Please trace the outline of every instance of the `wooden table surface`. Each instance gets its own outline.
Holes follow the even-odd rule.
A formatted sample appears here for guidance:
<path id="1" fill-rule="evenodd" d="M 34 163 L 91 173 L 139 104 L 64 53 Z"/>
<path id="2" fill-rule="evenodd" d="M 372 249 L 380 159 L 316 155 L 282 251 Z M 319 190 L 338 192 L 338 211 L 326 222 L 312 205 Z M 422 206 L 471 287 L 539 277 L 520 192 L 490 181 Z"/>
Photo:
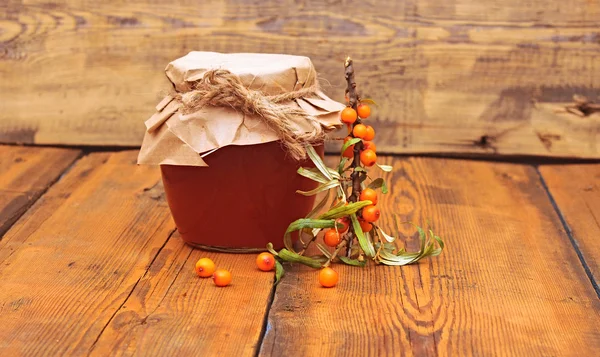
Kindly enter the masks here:
<path id="1" fill-rule="evenodd" d="M 136 151 L 84 153 L 76 149 L 0 146 L 0 356 L 76 355 L 203 356 L 443 356 L 600 356 L 600 164 L 533 165 L 437 158 L 385 157 L 380 160 L 395 167 L 392 173 L 385 174 L 391 193 L 380 198 L 382 212 L 396 211 L 404 218 L 418 223 L 430 219 L 448 246 L 441 256 L 404 267 L 371 266 L 364 268 L 337 265 L 341 280 L 335 289 L 320 288 L 315 270 L 302 266 L 287 266 L 287 274 L 277 287 L 273 286 L 274 275 L 257 271 L 253 256 L 201 252 L 184 245 L 178 235 L 166 204 L 157 167 L 136 166 Z M 193 270 L 195 260 L 206 255 L 234 274 L 232 286 L 217 289 L 209 280 L 197 278 Z M 401 231 L 408 249 L 417 247 L 415 230 Z M 389 213 L 381 218 L 383 226 L 391 224 Z"/>

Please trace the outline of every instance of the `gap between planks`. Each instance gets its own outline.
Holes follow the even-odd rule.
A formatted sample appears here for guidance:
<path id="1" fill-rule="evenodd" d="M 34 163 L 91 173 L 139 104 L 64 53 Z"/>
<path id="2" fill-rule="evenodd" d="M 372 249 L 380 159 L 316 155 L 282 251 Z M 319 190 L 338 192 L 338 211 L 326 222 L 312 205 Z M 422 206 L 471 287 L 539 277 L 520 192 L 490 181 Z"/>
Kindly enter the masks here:
<path id="1" fill-rule="evenodd" d="M 151 260 L 143 274 L 141 274 L 139 278 L 133 286 L 127 295 L 127 296 L 115 311 L 106 323 L 90 347 L 89 355 L 93 350 L 104 332 L 113 320 L 117 314 L 123 307 L 129 299 L 141 280 L 147 275 L 150 269 L 154 263 L 156 259 L 160 254 L 171 238 L 176 231 L 175 227 L 168 235 L 167 239 L 165 241 L 159 249 L 156 254 Z M 180 269 L 175 279 L 176 279 L 178 275 L 181 270 Z M 161 227 L 157 227 L 157 230 Z"/>
<path id="2" fill-rule="evenodd" d="M 600 286 L 593 273 L 591 268 L 586 259 L 573 233 L 573 231 L 569 225 L 564 214 L 555 199 L 545 179 L 538 166 L 536 166 L 535 169 L 539 176 L 542 185 L 557 215 L 572 246 L 575 251 L 584 270 L 589 280 L 599 299 L 600 299 Z"/>
<path id="3" fill-rule="evenodd" d="M 446 353 L 526 355 L 534 351 L 550 355 L 564 352 L 575 343 L 589 352 L 600 349 L 600 336 L 593 327 L 598 320 L 600 308 L 597 297 L 573 251 L 546 193 L 539 185 L 539 176 L 531 165 L 498 164 L 417 158 L 401 159 L 381 158 L 387 164 L 396 163 L 395 172 L 383 174 L 390 184 L 390 194 L 380 198 L 385 213 L 382 217 L 382 226 L 390 222 L 389 209 L 397 210 L 405 220 L 420 222 L 432 217 L 441 236 L 447 238 L 447 249 L 441 256 L 406 267 L 372 267 L 366 270 L 338 265 L 341 281 L 335 289 L 319 288 L 313 271 L 298 265 L 289 270 L 277 289 L 269 317 L 271 325 L 265 336 L 260 356 L 279 355 L 283 353 L 305 355 L 341 355 L 361 352 L 374 355 L 392 354 L 437 355 Z M 408 250 L 415 250 L 414 229 L 401 228 L 401 236 L 408 236 Z M 299 333 L 304 334 L 301 342 L 294 338 Z"/>
<path id="4" fill-rule="evenodd" d="M 55 183 L 59 182 L 62 178 L 84 155 L 82 150 L 75 149 L 24 147 L 16 147 L 12 145 L 1 145 L 0 150 L 3 154 L 0 163 L 6 169 L 11 169 L 12 160 L 19 165 L 33 158 L 32 165 L 37 165 L 37 155 L 41 155 L 42 167 L 38 167 L 35 175 L 25 175 L 31 167 L 27 166 L 17 169 L 17 177 L 0 177 L 0 193 L 11 193 L 15 195 L 24 197 L 26 202 L 22 203 L 16 202 L 16 207 L 9 207 L 14 201 L 10 202 L 0 210 L 0 242 L 5 234 Z M 15 185 L 23 185 L 32 187 L 17 189 L 9 189 Z M 43 181 L 36 185 L 34 178 Z M 3 217 L 3 213 L 10 216 Z"/>
<path id="5" fill-rule="evenodd" d="M 117 353 L 130 354 L 134 345 L 139 353 L 158 355 L 165 351 L 202 351 L 252 356 L 260 345 L 260 336 L 273 288 L 273 274 L 258 273 L 253 257 L 228 254 L 219 254 L 194 250 L 183 243 L 176 233 L 160 185 L 160 176 L 157 169 L 135 166 L 135 152 L 99 153 L 85 156 L 34 205 L 9 231 L 0 245 L 3 280 L 7 287 L 0 293 L 0 316 L 6 323 L 0 324 L 0 350 L 9 353 L 18 351 L 22 354 L 38 351 L 60 354 L 79 354 L 106 355 Z M 209 256 L 222 268 L 230 269 L 234 275 L 232 286 L 216 289 L 208 279 L 202 281 L 195 275 L 191 261 L 202 256 Z M 234 314 L 229 313 L 235 304 L 245 307 Z M 45 261 L 43 266 L 31 262 Z"/>

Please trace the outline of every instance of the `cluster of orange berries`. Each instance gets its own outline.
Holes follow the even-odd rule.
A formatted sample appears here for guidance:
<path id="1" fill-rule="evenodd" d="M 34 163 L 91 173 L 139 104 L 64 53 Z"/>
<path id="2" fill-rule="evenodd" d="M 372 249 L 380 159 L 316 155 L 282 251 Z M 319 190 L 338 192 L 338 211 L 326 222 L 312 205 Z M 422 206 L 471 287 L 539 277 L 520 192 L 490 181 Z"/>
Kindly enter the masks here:
<path id="1" fill-rule="evenodd" d="M 373 228 L 373 223 L 379 219 L 380 215 L 380 209 L 376 206 L 378 199 L 377 194 L 375 190 L 370 188 L 365 188 L 361 193 L 359 198 L 361 201 L 368 200 L 372 202 L 372 204 L 363 208 L 359 218 L 359 223 L 363 232 L 370 232 Z M 347 216 L 336 220 L 337 223 L 343 227 L 335 229 L 335 228 L 326 230 L 323 237 L 323 242 L 330 247 L 336 247 L 342 242 L 342 235 L 348 231 L 351 221 Z M 334 286 L 338 281 L 337 273 L 330 268 L 322 269 L 319 277 L 321 285 L 328 287 Z M 326 271 L 325 269 L 330 269 Z"/>
<path id="2" fill-rule="evenodd" d="M 209 258 L 201 258 L 196 262 L 195 266 L 195 270 L 197 275 L 203 278 L 207 278 L 212 276 L 214 284 L 219 287 L 223 287 L 228 285 L 231 283 L 232 277 L 231 273 L 224 269 L 216 269 L 215 263 Z"/>
<path id="3" fill-rule="evenodd" d="M 376 154 L 376 145 L 370 141 L 375 138 L 375 131 L 371 126 L 360 123 L 352 125 L 359 119 L 357 118 L 365 119 L 369 117 L 371 112 L 370 106 L 362 103 L 357 106 L 357 110 L 355 110 L 351 107 L 347 107 L 341 111 L 341 121 L 347 124 L 349 128 L 353 125 L 352 129 L 351 132 L 352 136 L 349 136 L 344 139 L 344 143 L 353 138 L 359 138 L 363 140 L 363 149 L 360 154 L 360 160 L 363 165 L 370 167 L 374 165 L 377 159 Z M 342 154 L 344 157 L 351 158 L 354 156 L 354 145 L 350 145 Z"/>
<path id="4" fill-rule="evenodd" d="M 212 276 L 214 284 L 219 287 L 224 287 L 229 285 L 232 280 L 232 276 L 230 272 L 224 269 L 216 269 L 215 263 L 209 258 L 200 258 L 195 265 L 195 271 L 198 276 L 203 278 L 207 278 Z M 257 255 L 256 262 L 258 269 L 265 272 L 272 271 L 275 266 L 275 257 L 270 253 L 264 252 Z"/>
<path id="5" fill-rule="evenodd" d="M 380 216 L 380 211 L 377 206 L 378 197 L 376 191 L 370 188 L 366 188 L 361 193 L 359 197 L 360 201 L 370 200 L 372 204 L 363 208 L 360 215 L 359 220 L 360 225 L 363 232 L 367 232 L 371 231 L 373 227 L 372 223 L 376 222 Z M 347 232 L 350 224 L 350 219 L 347 217 L 337 219 L 338 224 L 342 225 L 342 228 L 334 229 L 328 229 L 325 233 L 323 238 L 325 245 L 332 247 L 337 247 L 341 242 L 341 235 Z"/>

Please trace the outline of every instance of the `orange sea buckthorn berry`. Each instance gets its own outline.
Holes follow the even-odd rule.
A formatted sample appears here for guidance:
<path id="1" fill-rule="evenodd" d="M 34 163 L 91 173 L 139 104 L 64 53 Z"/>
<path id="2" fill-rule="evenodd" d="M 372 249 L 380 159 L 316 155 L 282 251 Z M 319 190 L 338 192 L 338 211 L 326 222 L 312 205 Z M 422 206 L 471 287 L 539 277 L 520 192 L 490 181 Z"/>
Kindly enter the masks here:
<path id="1" fill-rule="evenodd" d="M 323 240 L 326 245 L 331 247 L 335 247 L 341 242 L 341 238 L 339 233 L 334 230 L 336 229 L 330 229 L 325 232 L 325 234 Z"/>
<path id="2" fill-rule="evenodd" d="M 365 125 L 361 124 L 358 124 L 354 126 L 353 130 L 352 134 L 353 132 L 354 137 L 363 139 L 367 132 L 367 128 Z"/>
<path id="3" fill-rule="evenodd" d="M 380 216 L 380 212 L 379 208 L 374 205 L 369 205 L 371 206 L 364 207 L 362 210 L 362 218 L 366 221 L 370 223 L 374 222 L 378 220 Z"/>
<path id="4" fill-rule="evenodd" d="M 376 145 L 371 141 L 364 141 L 363 139 L 363 146 L 364 150 L 370 149 L 371 150 L 375 152 L 376 152 Z"/>
<path id="5" fill-rule="evenodd" d="M 357 108 L 357 113 L 360 118 L 365 119 L 369 117 L 371 112 L 370 106 L 360 103 Z"/>
<path id="6" fill-rule="evenodd" d="M 355 110 L 351 107 L 347 107 L 342 110 L 341 115 L 341 121 L 345 123 L 353 123 L 355 122 L 357 118 L 357 114 Z"/>
<path id="7" fill-rule="evenodd" d="M 373 226 L 372 224 L 363 220 L 359 220 L 359 223 L 362 231 L 366 233 L 366 232 L 370 232 L 372 230 Z"/>
<path id="8" fill-rule="evenodd" d="M 360 200 L 362 201 L 367 200 L 371 201 L 373 205 L 377 205 L 377 198 L 378 200 L 377 192 L 373 189 L 369 188 L 365 188 L 361 193 L 360 196 Z"/>
<path id="9" fill-rule="evenodd" d="M 373 166 L 376 162 L 377 158 L 375 152 L 372 150 L 368 149 L 363 151 L 360 154 L 360 159 L 362 164 L 368 167 L 369 167 Z"/>
<path id="10" fill-rule="evenodd" d="M 256 263 L 258 268 L 262 271 L 270 271 L 274 268 L 275 264 L 275 260 L 274 256 L 270 253 L 267 252 L 263 252 L 258 255 L 256 259 Z"/>
<path id="11" fill-rule="evenodd" d="M 211 259 L 207 258 L 202 258 L 196 262 L 195 266 L 195 270 L 198 276 L 205 278 L 212 276 L 215 271 L 216 267 L 214 262 Z"/>
<path id="12" fill-rule="evenodd" d="M 336 220 L 337 223 L 343 225 L 343 228 L 338 228 L 338 232 L 341 233 L 345 233 L 348 229 L 350 224 L 350 220 L 348 217 L 344 217 Z"/>
<path id="13" fill-rule="evenodd" d="M 219 269 L 214 272 L 213 276 L 213 280 L 216 286 L 221 287 L 227 286 L 231 283 L 232 277 L 230 272 L 226 270 L 222 269 Z"/>
<path id="14" fill-rule="evenodd" d="M 373 140 L 375 137 L 375 133 L 374 129 L 370 126 L 366 126 L 365 133 L 363 139 L 369 141 Z"/>
<path id="15" fill-rule="evenodd" d="M 354 147 L 356 145 L 351 145 L 343 152 L 342 156 L 348 158 L 352 158 L 354 155 L 354 151 L 353 153 Z M 349 139 L 350 141 L 351 137 L 346 137 L 344 140 L 344 145 Z"/>
<path id="16" fill-rule="evenodd" d="M 322 269 L 321 269 L 319 273 L 319 283 L 324 287 L 328 288 L 333 287 L 337 284 L 338 280 L 338 273 L 333 270 L 332 268 L 326 267 Z"/>

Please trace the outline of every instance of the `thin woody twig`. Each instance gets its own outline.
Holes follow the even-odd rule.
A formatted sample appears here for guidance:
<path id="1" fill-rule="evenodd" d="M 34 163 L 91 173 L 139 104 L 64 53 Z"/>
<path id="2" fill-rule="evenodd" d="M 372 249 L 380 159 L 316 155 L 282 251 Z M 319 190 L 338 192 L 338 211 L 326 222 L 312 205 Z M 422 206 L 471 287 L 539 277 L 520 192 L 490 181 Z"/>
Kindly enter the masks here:
<path id="1" fill-rule="evenodd" d="M 347 200 L 351 202 L 357 202 L 361 191 L 361 172 L 354 170 L 359 166 L 360 160 L 360 153 L 363 148 L 363 142 L 360 141 L 354 145 L 353 160 L 351 164 L 352 172 L 351 176 L 352 182 L 352 189 L 351 194 Z M 353 60 L 348 56 L 345 63 L 345 77 L 347 84 L 346 93 L 348 100 L 348 105 L 355 110 L 357 110 L 359 98 L 356 88 L 356 84 L 354 76 Z M 346 255 L 350 257 L 352 243 L 355 237 L 353 226 L 351 225 L 347 236 Z M 361 123 L 360 119 L 357 119 L 353 125 L 354 126 Z M 350 136 L 353 136 L 350 131 Z"/>
<path id="2" fill-rule="evenodd" d="M 353 160 L 350 167 L 353 169 L 351 176 L 353 182 L 352 187 L 352 192 L 349 198 L 349 202 L 357 202 L 361 191 L 360 180 L 360 172 L 353 170 L 360 165 L 360 153 L 363 148 L 363 143 L 360 141 L 354 145 L 354 153 Z M 355 110 L 357 110 L 359 98 L 356 89 L 356 83 L 354 77 L 354 69 L 352 60 L 349 56 L 345 62 L 345 76 L 347 83 L 346 93 L 348 97 L 348 104 Z M 359 118 L 354 122 L 353 127 L 362 122 Z M 351 133 L 350 136 L 354 136 Z"/>
<path id="3" fill-rule="evenodd" d="M 327 262 L 323 264 L 323 267 L 328 267 L 331 263 L 337 256 L 339 252 L 347 243 L 347 241 L 342 241 L 336 248 L 336 249 L 331 256 L 327 261 Z"/>

